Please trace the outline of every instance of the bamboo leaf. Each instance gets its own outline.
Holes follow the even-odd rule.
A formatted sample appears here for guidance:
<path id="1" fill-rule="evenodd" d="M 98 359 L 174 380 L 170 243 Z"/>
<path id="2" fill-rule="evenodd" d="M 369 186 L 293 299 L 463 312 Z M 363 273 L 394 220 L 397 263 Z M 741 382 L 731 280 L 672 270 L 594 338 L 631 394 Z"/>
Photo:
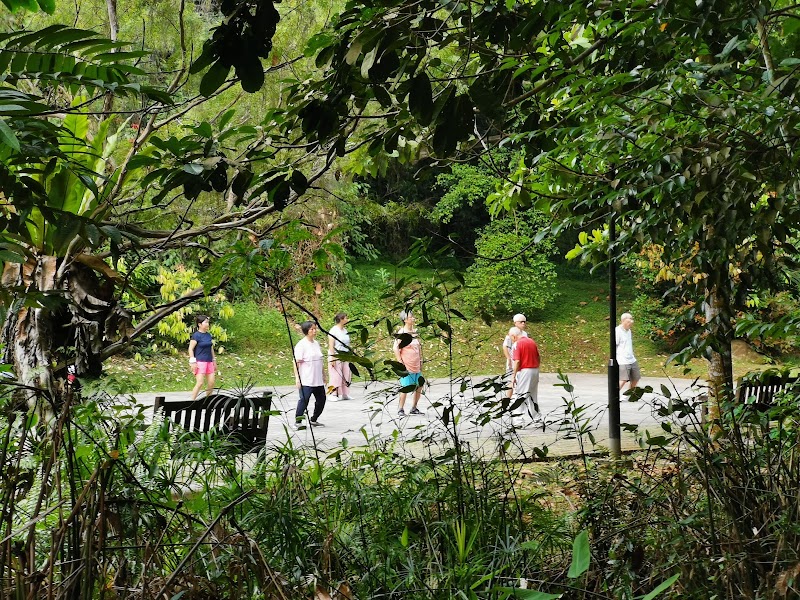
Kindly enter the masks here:
<path id="1" fill-rule="evenodd" d="M 679 579 L 681 573 L 677 573 L 671 577 L 663 582 L 652 591 L 646 595 L 642 597 L 642 600 L 654 600 L 657 596 L 670 587 Z"/>

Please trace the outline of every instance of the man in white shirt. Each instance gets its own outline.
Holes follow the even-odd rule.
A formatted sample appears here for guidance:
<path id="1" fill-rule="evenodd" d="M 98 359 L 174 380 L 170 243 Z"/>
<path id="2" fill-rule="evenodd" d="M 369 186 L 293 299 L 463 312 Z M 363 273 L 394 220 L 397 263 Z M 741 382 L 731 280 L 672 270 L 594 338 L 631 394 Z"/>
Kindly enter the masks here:
<path id="1" fill-rule="evenodd" d="M 641 371 L 633 351 L 631 328 L 634 320 L 631 314 L 626 312 L 621 315 L 620 325 L 616 327 L 616 359 L 619 366 L 619 388 L 621 391 L 626 383 L 630 383 L 629 389 L 635 388 L 641 378 Z"/>
<path id="2" fill-rule="evenodd" d="M 506 376 L 510 379 L 513 369 L 513 357 L 514 343 L 510 335 L 506 335 L 503 342 L 502 348 L 504 356 L 506 359 Z M 514 327 L 518 328 L 521 332 L 521 336 L 527 337 L 526 328 L 526 316 L 518 312 L 513 318 Z M 508 398 L 512 398 L 513 388 L 513 384 L 510 384 L 507 393 Z"/>

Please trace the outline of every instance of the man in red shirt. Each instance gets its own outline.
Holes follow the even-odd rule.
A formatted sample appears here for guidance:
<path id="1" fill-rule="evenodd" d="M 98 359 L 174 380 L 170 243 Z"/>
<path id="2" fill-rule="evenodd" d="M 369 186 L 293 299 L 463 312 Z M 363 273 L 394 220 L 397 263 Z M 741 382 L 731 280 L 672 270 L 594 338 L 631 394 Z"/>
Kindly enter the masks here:
<path id="1" fill-rule="evenodd" d="M 543 424 L 538 404 L 538 392 L 540 357 L 538 346 L 531 338 L 526 336 L 518 327 L 512 327 L 509 333 L 515 345 L 513 356 L 513 369 L 512 382 L 515 398 L 522 401 L 526 405 L 529 416 L 535 424 Z"/>

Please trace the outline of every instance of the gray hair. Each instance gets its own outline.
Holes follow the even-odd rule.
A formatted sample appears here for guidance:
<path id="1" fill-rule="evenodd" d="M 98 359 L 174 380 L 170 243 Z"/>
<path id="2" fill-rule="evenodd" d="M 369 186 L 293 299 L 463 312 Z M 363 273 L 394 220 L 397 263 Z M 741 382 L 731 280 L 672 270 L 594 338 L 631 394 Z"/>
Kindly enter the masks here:
<path id="1" fill-rule="evenodd" d="M 622 321 L 626 319 L 631 319 L 632 321 L 633 317 L 632 314 L 628 312 L 626 312 L 622 314 L 620 318 L 620 321 Z"/>
<path id="2" fill-rule="evenodd" d="M 509 329 L 508 335 L 511 336 L 518 336 L 522 333 L 521 329 L 515 326 Z"/>
<path id="3" fill-rule="evenodd" d="M 399 315 L 400 321 L 404 322 L 412 313 L 410 310 L 406 311 L 404 310 L 399 313 Z"/>

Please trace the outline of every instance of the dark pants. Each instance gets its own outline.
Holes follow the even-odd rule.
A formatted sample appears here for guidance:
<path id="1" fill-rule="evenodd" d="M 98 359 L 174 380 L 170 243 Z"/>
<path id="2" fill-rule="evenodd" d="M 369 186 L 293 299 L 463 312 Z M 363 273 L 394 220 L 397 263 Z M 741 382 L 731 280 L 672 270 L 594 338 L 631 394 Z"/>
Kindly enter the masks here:
<path id="1" fill-rule="evenodd" d="M 300 397 L 297 405 L 296 414 L 297 421 L 305 414 L 310 399 L 313 394 L 315 399 L 313 416 L 311 418 L 312 421 L 316 421 L 322 413 L 324 409 L 326 401 L 325 386 L 301 386 L 300 391 Z"/>

